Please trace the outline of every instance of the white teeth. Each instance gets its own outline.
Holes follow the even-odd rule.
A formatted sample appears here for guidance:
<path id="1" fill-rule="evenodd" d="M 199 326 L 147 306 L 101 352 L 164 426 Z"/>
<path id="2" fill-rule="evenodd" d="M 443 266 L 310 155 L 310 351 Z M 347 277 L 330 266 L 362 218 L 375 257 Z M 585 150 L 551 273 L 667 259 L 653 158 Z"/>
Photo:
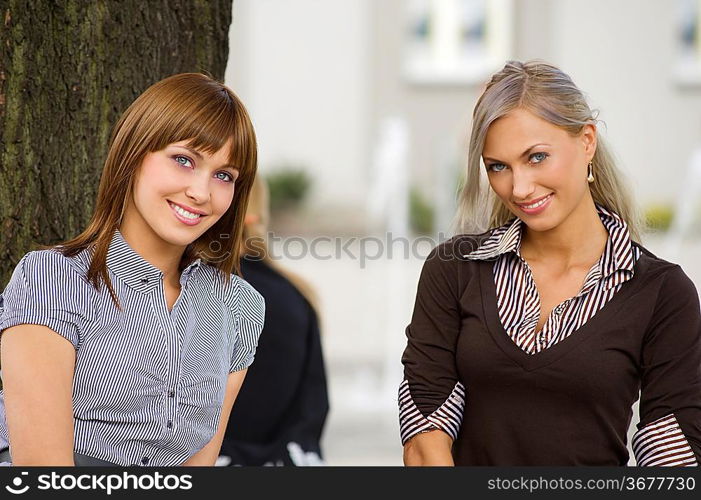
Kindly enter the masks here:
<path id="1" fill-rule="evenodd" d="M 548 195 L 548 196 L 544 198 L 538 202 L 531 205 L 522 205 L 522 208 L 529 209 L 531 209 L 539 207 L 543 205 L 551 196 L 552 195 Z"/>
<path id="2" fill-rule="evenodd" d="M 202 215 L 192 213 L 188 211 L 185 210 L 179 206 L 171 203 L 171 207 L 180 215 L 186 218 L 194 220 L 198 218 Z"/>

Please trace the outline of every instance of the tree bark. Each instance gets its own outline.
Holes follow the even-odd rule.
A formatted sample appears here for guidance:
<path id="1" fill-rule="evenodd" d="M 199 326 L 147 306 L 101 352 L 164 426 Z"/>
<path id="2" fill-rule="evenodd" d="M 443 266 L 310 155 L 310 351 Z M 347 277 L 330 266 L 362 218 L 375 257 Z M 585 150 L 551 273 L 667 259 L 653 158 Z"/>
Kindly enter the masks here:
<path id="1" fill-rule="evenodd" d="M 75 236 L 86 226 L 92 213 L 101 171 L 112 128 L 122 111 L 151 84 L 169 75 L 185 72 L 204 72 L 223 82 L 228 52 L 228 34 L 232 13 L 232 0 L 0 0 L 0 288 L 1 292 L 18 260 L 36 245 L 50 245 Z"/>

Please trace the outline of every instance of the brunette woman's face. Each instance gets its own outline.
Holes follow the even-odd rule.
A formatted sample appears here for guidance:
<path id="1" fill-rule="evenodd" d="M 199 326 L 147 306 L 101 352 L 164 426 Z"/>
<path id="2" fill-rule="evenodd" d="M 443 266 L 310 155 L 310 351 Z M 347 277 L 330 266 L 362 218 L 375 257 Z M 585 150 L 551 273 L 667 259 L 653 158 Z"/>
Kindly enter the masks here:
<path id="1" fill-rule="evenodd" d="M 171 144 L 161 150 L 149 153 L 144 158 L 135 179 L 132 203 L 127 207 L 124 220 L 132 225 L 131 232 L 145 238 L 154 237 L 162 243 L 178 247 L 184 247 L 193 242 L 215 224 L 230 207 L 234 193 L 234 184 L 239 171 L 227 163 L 231 144 L 226 144 L 214 154 L 196 150 L 187 145 L 189 141 L 185 140 Z"/>
<path id="2" fill-rule="evenodd" d="M 591 200 L 587 179 L 589 162 L 594 154 L 596 146 L 596 130 L 593 124 L 585 126 L 580 134 L 573 136 L 563 129 L 546 121 L 527 110 L 518 108 L 493 122 L 488 130 L 483 151 L 483 159 L 491 187 L 507 208 L 527 224 L 528 228 L 537 231 L 547 231 L 560 225 L 578 210 L 583 210 Z"/>

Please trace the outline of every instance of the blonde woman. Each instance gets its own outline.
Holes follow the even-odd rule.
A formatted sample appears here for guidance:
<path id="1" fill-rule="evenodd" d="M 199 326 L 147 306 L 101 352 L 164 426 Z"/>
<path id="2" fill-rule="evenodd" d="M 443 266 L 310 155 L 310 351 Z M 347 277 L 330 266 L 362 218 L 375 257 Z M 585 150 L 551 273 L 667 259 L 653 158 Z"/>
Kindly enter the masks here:
<path id="1" fill-rule="evenodd" d="M 130 105 L 114 128 L 101 180 L 94 214 L 88 227 L 78 237 L 54 248 L 30 252 L 21 259 L 0 299 L 0 320 L 3 390 L 0 398 L 0 458 L 18 465 L 135 465 L 144 466 L 215 465 L 228 416 L 254 355 L 264 316 L 263 297 L 237 275 L 245 209 L 256 170 L 256 144 L 254 131 L 244 106 L 228 87 L 202 74 L 187 73 L 169 77 L 151 86 Z"/>
<path id="2" fill-rule="evenodd" d="M 632 443 L 638 465 L 697 465 L 701 457 L 701 317 L 696 289 L 680 267 L 655 256 L 639 244 L 640 224 L 613 160 L 597 129 L 597 121 L 582 93 L 565 73 L 546 62 L 510 62 L 492 77 L 474 110 L 466 183 L 461 196 L 460 219 L 469 232 L 434 248 L 422 271 L 404 355 L 405 378 L 400 388 L 400 418 L 405 465 L 625 465 L 628 461 L 626 440 L 634 403 L 640 394 L 640 422 Z M 480 181 L 484 174 L 489 182 L 489 195 Z"/>

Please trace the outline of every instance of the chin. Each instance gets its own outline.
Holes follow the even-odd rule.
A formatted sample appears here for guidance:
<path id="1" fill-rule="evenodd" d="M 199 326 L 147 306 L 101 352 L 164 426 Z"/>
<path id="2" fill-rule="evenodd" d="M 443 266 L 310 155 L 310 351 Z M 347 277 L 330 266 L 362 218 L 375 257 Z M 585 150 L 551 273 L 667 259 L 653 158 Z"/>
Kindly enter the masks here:
<path id="1" fill-rule="evenodd" d="M 155 233 L 165 242 L 171 245 L 181 247 L 185 247 L 191 244 L 199 238 L 205 232 L 197 231 L 181 231 L 170 229 L 160 230 Z"/>
<path id="2" fill-rule="evenodd" d="M 546 232 L 556 228 L 560 223 L 562 221 L 555 221 L 550 217 L 523 217 L 521 219 L 528 229 L 535 232 Z"/>

